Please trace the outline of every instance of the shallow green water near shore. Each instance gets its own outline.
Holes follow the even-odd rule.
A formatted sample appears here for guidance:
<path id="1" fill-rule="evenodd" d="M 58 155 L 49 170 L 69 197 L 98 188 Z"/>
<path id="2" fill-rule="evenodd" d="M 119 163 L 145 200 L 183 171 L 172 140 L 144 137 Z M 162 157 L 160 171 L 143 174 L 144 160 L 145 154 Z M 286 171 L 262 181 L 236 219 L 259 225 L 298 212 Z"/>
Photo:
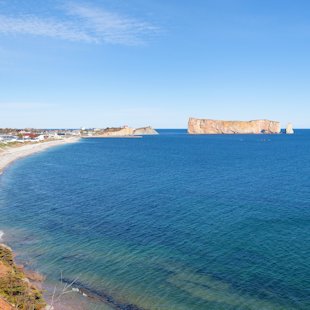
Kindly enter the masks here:
<path id="1" fill-rule="evenodd" d="M 310 163 L 310 133 L 303 130 L 292 136 L 189 136 L 180 131 L 175 131 L 141 139 L 104 139 L 84 140 L 76 144 L 57 147 L 17 162 L 8 169 L 0 179 L 0 229 L 25 263 L 43 273 L 51 283 L 56 283 L 62 274 L 69 281 L 77 278 L 76 286 L 83 288 L 99 300 L 104 300 L 117 309 L 248 309 L 309 309 L 310 249 Z M 99 309 L 105 307 L 99 302 L 91 307 Z"/>

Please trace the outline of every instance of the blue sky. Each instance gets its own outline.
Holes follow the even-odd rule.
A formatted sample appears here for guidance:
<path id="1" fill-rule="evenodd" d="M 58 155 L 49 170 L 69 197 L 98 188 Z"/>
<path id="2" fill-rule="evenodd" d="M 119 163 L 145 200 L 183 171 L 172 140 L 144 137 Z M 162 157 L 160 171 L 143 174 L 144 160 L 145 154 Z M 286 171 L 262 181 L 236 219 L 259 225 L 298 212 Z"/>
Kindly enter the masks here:
<path id="1" fill-rule="evenodd" d="M 157 128 L 186 128 L 188 117 L 243 120 L 264 118 L 278 120 L 285 126 L 287 122 L 293 122 L 296 128 L 310 128 L 310 1 L 304 0 L 127 0 L 0 0 L 0 127 L 102 127 L 128 124 L 135 127 L 151 125 Z"/>

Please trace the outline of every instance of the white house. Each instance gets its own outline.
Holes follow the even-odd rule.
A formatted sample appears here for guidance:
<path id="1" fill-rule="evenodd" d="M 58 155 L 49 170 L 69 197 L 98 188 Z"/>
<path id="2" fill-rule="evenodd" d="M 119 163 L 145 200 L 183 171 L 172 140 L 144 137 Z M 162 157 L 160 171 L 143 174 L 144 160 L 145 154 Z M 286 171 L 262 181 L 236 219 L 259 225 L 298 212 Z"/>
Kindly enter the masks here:
<path id="1" fill-rule="evenodd" d="M 34 139 L 37 141 L 44 141 L 45 140 L 45 136 L 41 134 L 41 135 L 38 136 Z"/>
<path id="2" fill-rule="evenodd" d="M 13 142 L 17 141 L 18 137 L 17 136 L 9 135 L 0 135 L 0 141 L 3 142 L 7 143 L 8 142 Z"/>

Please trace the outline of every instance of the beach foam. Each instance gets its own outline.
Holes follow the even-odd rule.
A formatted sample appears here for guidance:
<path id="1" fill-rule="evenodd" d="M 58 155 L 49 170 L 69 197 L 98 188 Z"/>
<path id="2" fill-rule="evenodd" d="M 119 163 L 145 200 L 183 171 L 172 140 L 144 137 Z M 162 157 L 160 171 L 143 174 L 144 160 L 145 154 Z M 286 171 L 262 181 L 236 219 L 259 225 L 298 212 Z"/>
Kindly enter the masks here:
<path id="1" fill-rule="evenodd" d="M 2 241 L 2 238 L 4 234 L 4 232 L 0 230 L 0 241 Z"/>

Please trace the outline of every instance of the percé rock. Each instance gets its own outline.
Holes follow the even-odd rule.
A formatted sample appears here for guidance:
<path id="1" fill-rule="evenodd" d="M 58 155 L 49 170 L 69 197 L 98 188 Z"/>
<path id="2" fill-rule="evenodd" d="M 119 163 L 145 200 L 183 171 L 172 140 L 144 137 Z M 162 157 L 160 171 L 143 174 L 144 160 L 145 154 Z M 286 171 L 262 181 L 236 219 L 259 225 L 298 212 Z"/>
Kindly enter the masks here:
<path id="1" fill-rule="evenodd" d="M 188 124 L 188 133 L 191 134 L 278 134 L 281 132 L 280 123 L 276 121 L 264 120 L 240 121 L 229 121 L 206 119 L 202 119 L 190 118 Z"/>
<path id="2" fill-rule="evenodd" d="M 146 127 L 144 127 L 135 129 L 133 134 L 136 135 L 158 135 L 158 132 L 150 126 Z"/>
<path id="3" fill-rule="evenodd" d="M 294 134 L 293 126 L 292 123 L 289 123 L 286 128 L 286 132 L 285 130 L 286 134 Z"/>

